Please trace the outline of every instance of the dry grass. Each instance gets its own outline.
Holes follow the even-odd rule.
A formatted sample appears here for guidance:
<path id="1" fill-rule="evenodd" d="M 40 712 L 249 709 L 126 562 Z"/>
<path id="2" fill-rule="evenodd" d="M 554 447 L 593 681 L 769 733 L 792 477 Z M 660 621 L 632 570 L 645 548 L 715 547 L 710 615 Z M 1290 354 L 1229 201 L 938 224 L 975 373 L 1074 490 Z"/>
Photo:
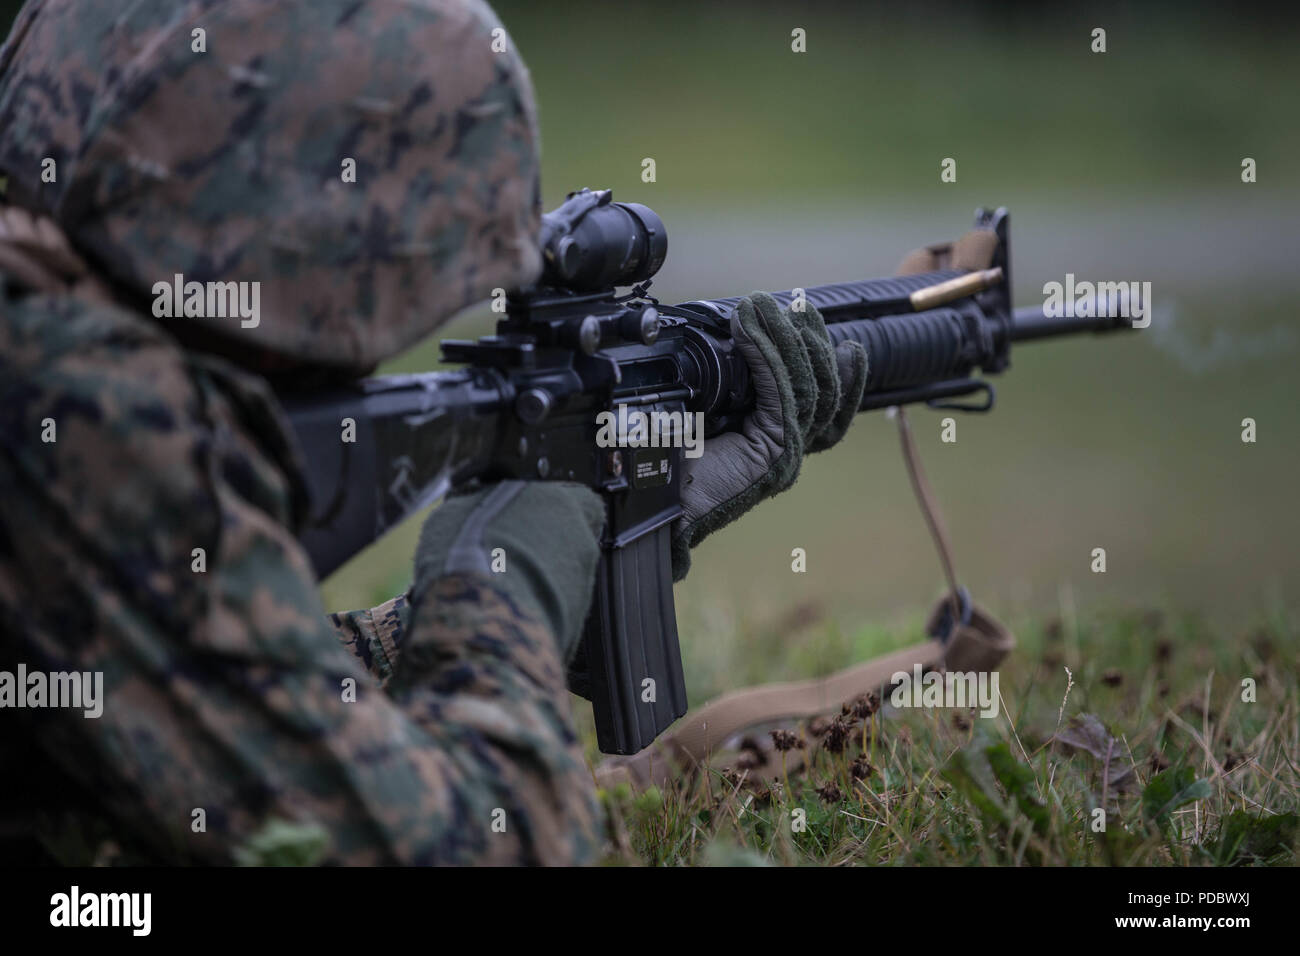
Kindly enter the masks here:
<path id="1" fill-rule="evenodd" d="M 1003 711 L 990 719 L 950 709 L 910 710 L 843 720 L 850 728 L 842 751 L 825 746 L 843 731 L 799 726 L 799 754 L 781 754 L 764 739 L 751 739 L 738 756 L 664 793 L 603 792 L 611 836 L 610 863 L 677 865 L 707 863 L 801 865 L 1223 865 L 1296 862 L 1297 812 L 1300 808 L 1300 697 L 1297 690 L 1297 632 L 1284 616 L 1233 636 L 1209 633 L 1198 619 L 1174 621 L 1149 611 L 1101 616 L 1083 623 L 1052 621 L 1021 632 L 1021 648 L 1000 671 Z M 800 756 L 812 765 L 811 773 L 780 773 L 782 756 Z M 1061 737 L 1098 745 L 1100 757 L 1064 744 Z M 1245 678 L 1255 680 L 1256 702 L 1242 701 Z M 1105 810 L 1105 831 L 1093 828 L 1100 808 Z M 1089 739 L 1085 715 L 1098 717 Z"/>

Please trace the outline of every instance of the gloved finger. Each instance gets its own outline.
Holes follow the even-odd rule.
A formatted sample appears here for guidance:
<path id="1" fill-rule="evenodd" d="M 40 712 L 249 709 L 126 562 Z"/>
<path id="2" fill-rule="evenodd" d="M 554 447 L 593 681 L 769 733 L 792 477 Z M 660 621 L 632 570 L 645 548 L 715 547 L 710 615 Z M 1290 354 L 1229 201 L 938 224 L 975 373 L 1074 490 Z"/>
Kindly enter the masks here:
<path id="1" fill-rule="evenodd" d="M 813 437 L 808 449 L 811 452 L 821 451 L 839 442 L 847 431 L 861 404 L 869 371 L 869 358 L 863 346 L 855 340 L 845 340 L 834 349 L 841 392 L 839 405 L 834 416 L 826 428 Z"/>
<path id="2" fill-rule="evenodd" d="M 841 390 L 835 355 L 824 320 L 816 308 L 806 303 L 802 311 L 791 308 L 790 317 L 801 334 L 817 388 L 817 398 L 813 415 L 808 430 L 804 435 L 804 443 L 807 447 L 814 437 L 822 432 L 829 424 L 838 411 L 841 399 Z"/>
<path id="3" fill-rule="evenodd" d="M 779 366 L 784 369 L 795 399 L 797 425 L 800 437 L 808 433 L 816 410 L 817 396 L 817 383 L 804 341 L 789 315 L 769 293 L 756 292 L 750 296 L 763 328 L 778 351 Z"/>
<path id="4" fill-rule="evenodd" d="M 792 383 L 786 358 L 790 340 L 797 342 L 797 334 L 790 322 L 764 323 L 759 308 L 760 304 L 755 297 L 743 299 L 732 317 L 732 334 L 750 371 L 756 395 L 755 411 L 745 419 L 739 436 L 753 453 L 750 457 L 758 456 L 768 466 L 748 478 L 749 489 L 745 493 L 746 507 L 783 489 L 793 482 L 803 455 L 802 433 L 798 424 L 798 399 Z M 773 328 L 785 344 L 775 340 L 769 334 Z M 732 456 L 719 453 L 714 460 Z M 767 295 L 770 304 L 775 308 L 775 301 Z"/>
<path id="5" fill-rule="evenodd" d="M 775 445 L 782 446 L 787 442 L 787 432 L 794 428 L 797 420 L 795 400 L 779 347 L 771 340 L 750 298 L 742 298 L 732 316 L 730 323 L 732 337 L 749 370 L 755 396 L 755 408 L 749 418 L 771 437 Z"/>

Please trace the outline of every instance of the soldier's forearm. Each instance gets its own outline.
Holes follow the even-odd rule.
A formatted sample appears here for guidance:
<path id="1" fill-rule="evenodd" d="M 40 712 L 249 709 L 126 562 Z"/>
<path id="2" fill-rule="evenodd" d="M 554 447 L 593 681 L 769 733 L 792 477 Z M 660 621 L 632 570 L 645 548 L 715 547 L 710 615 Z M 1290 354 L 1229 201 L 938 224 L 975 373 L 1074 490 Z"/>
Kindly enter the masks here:
<path id="1" fill-rule="evenodd" d="M 410 621 L 399 661 L 385 690 L 401 709 L 443 741 L 446 752 L 467 754 L 465 786 L 482 806 L 485 794 L 492 794 L 491 824 L 479 852 L 484 861 L 558 864 L 590 861 L 599 845 L 598 809 L 591 780 L 573 724 L 563 666 L 553 633 L 537 614 L 515 601 L 489 577 L 458 574 L 441 577 L 414 594 Z"/>

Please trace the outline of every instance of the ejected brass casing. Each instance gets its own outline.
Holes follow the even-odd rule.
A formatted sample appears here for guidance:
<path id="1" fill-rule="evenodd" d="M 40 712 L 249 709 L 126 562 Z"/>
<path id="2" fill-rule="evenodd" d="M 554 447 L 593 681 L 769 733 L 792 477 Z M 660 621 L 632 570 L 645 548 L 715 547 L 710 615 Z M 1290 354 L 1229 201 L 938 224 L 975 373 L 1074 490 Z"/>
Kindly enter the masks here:
<path id="1" fill-rule="evenodd" d="M 910 304 L 914 311 L 924 311 L 957 299 L 966 297 L 985 290 L 1003 281 L 1003 270 L 999 267 L 972 272 L 962 276 L 914 291 L 909 297 Z"/>

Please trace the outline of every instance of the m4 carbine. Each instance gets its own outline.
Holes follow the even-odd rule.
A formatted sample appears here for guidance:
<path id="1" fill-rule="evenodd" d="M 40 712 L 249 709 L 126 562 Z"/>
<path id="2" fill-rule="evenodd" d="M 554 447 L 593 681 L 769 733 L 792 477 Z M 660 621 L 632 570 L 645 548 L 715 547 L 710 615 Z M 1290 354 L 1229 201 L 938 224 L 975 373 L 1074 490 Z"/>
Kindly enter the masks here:
<path id="1" fill-rule="evenodd" d="M 748 368 L 730 336 L 729 319 L 738 298 L 701 300 L 665 307 L 646 293 L 667 252 L 667 236 L 661 219 L 645 205 L 614 202 L 610 192 L 583 189 L 542 218 L 543 273 L 537 285 L 510 293 L 496 334 L 473 341 L 443 341 L 443 360 L 465 364 L 460 370 L 370 378 L 342 390 L 285 399 L 306 462 L 312 513 L 300 537 L 322 577 L 409 515 L 459 486 L 498 479 L 555 479 L 582 482 L 602 494 L 608 508 L 597 584 L 581 645 L 569 670 L 569 687 L 592 701 L 601 751 L 628 755 L 642 749 L 687 709 L 672 590 L 670 527 L 681 512 L 682 436 L 674 431 L 656 444 L 598 441 L 598 415 L 625 407 L 664 423 L 684 422 L 686 413 L 703 413 L 705 439 L 738 427 L 753 403 Z M 971 372 L 998 373 L 1007 367 L 1012 341 L 1127 327 L 1118 317 L 1050 318 L 1040 308 L 1011 310 L 1007 211 L 979 211 L 976 226 L 997 238 L 990 269 L 973 272 L 952 269 L 773 293 L 782 306 L 814 305 L 825 318 L 833 344 L 852 338 L 866 347 L 869 369 L 862 410 L 923 402 L 935 407 L 984 412 L 993 406 L 993 387 Z M 355 440 L 342 440 L 351 418 Z"/>

